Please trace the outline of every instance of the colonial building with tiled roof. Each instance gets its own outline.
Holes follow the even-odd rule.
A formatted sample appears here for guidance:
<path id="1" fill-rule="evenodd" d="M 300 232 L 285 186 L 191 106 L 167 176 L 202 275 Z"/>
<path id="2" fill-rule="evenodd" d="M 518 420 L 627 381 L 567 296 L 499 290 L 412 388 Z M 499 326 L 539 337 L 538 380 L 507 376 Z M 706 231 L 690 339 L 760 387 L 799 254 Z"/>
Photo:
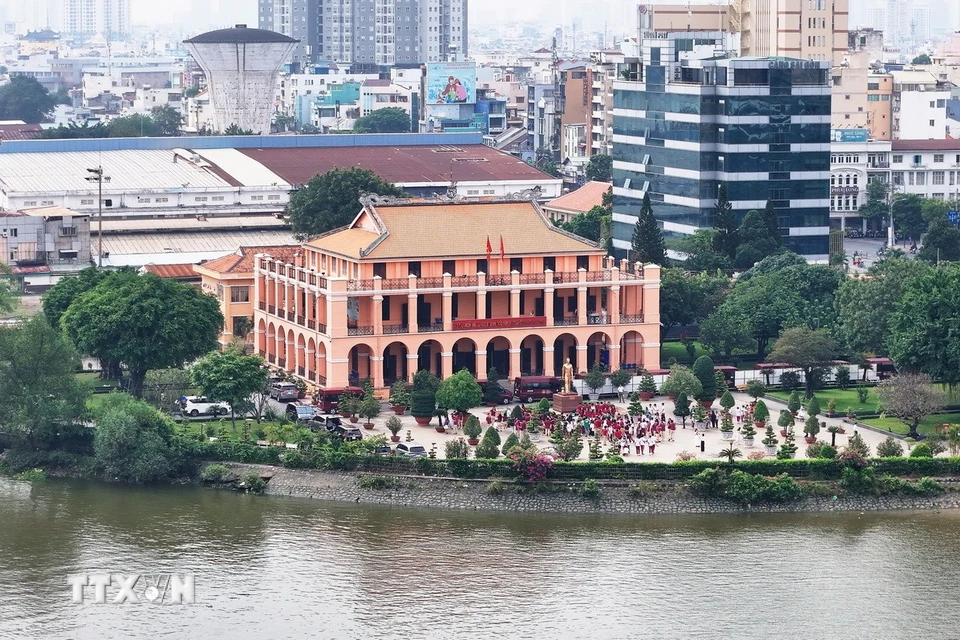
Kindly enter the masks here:
<path id="1" fill-rule="evenodd" d="M 567 222 L 577 215 L 586 213 L 596 206 L 601 206 L 604 194 L 608 193 L 612 187 L 610 183 L 590 181 L 579 188 L 547 203 L 542 207 L 548 216 L 559 222 Z"/>
<path id="2" fill-rule="evenodd" d="M 502 379 L 528 375 L 557 376 L 568 357 L 579 373 L 596 364 L 636 370 L 659 368 L 659 266 L 615 262 L 596 244 L 556 228 L 530 193 L 486 200 L 409 200 L 369 196 L 352 224 L 307 241 L 291 259 L 263 253 L 254 259 L 254 326 L 256 350 L 271 364 L 318 386 L 337 388 L 368 378 L 380 389 L 423 368 L 443 377 L 465 368 L 482 380 L 493 367 Z"/>

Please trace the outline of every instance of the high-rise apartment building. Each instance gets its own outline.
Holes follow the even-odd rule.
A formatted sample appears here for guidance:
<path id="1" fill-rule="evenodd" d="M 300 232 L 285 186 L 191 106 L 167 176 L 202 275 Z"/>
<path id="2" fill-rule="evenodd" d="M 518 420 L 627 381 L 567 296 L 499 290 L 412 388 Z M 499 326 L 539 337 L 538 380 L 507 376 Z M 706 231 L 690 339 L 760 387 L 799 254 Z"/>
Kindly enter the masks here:
<path id="1" fill-rule="evenodd" d="M 60 0 L 59 16 L 61 24 L 57 26 L 62 34 L 76 36 L 87 36 L 100 35 L 109 39 L 120 39 L 130 35 L 131 0 Z"/>
<path id="2" fill-rule="evenodd" d="M 641 41 L 643 58 L 626 60 L 614 85 L 613 160 L 613 244 L 620 256 L 630 249 L 632 233 L 645 195 L 650 195 L 654 213 L 665 233 L 688 235 L 701 228 L 712 228 L 719 186 L 725 183 L 730 201 L 739 221 L 749 210 L 762 210 L 769 199 L 777 212 L 781 233 L 788 248 L 815 260 L 826 260 L 828 254 L 831 96 L 830 62 L 778 57 L 726 58 L 729 36 L 720 32 L 650 33 Z"/>
<path id="3" fill-rule="evenodd" d="M 259 27 L 301 40 L 294 54 L 295 61 L 336 62 L 373 66 L 448 61 L 463 58 L 467 52 L 467 0 L 259 0 Z"/>

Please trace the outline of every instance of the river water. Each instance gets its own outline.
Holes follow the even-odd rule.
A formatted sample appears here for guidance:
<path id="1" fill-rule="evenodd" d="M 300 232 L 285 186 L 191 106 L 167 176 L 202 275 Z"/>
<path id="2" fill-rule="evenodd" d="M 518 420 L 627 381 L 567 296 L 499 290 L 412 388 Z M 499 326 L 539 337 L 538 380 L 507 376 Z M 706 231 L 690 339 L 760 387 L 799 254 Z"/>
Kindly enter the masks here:
<path id="1" fill-rule="evenodd" d="M 960 512 L 644 517 L 534 515 L 421 510 L 250 496 L 193 487 L 136 488 L 57 479 L 34 484 L 0 477 L 0 638 L 273 638 L 749 638 L 778 639 L 843 638 L 898 639 L 957 637 Z M 194 574 L 195 604 L 111 604 L 95 604 L 88 588 L 84 604 L 72 603 L 68 574 L 155 574 L 168 572 Z"/>

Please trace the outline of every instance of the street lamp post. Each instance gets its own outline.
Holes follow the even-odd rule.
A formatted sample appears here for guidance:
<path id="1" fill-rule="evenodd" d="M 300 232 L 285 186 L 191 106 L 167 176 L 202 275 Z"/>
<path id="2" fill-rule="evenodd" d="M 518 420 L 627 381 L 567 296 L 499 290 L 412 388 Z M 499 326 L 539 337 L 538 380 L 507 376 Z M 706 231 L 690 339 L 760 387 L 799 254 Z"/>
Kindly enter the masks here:
<path id="1" fill-rule="evenodd" d="M 97 262 L 98 268 L 102 268 L 103 251 L 102 246 L 102 224 L 103 220 L 102 213 L 103 200 L 102 195 L 102 189 L 104 181 L 109 182 L 111 177 L 105 175 L 101 164 L 96 168 L 88 168 L 87 171 L 91 174 L 85 178 L 88 182 L 96 182 L 98 185 L 98 258 Z"/>

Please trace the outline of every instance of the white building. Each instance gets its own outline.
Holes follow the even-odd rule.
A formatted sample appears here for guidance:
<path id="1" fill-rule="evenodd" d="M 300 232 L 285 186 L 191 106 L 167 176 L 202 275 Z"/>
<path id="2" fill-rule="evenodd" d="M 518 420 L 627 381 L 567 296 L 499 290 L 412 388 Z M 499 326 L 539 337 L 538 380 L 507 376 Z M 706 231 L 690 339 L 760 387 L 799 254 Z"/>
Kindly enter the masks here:
<path id="1" fill-rule="evenodd" d="M 61 23 L 57 29 L 65 34 L 80 36 L 89 36 L 100 35 L 108 39 L 124 39 L 131 33 L 131 0 L 59 0 L 60 5 L 59 12 Z"/>
<path id="2" fill-rule="evenodd" d="M 222 131 L 233 125 L 259 133 L 269 133 L 274 109 L 274 102 L 280 69 L 289 59 L 297 43 L 294 39 L 284 35 L 259 29 L 248 29 L 244 24 L 232 28 L 209 32 L 184 41 L 184 44 L 205 73 L 214 111 L 213 129 Z"/>
<path id="3" fill-rule="evenodd" d="M 864 129 L 841 129 L 832 131 L 830 174 L 830 210 L 831 226 L 843 229 L 852 226 L 860 226 L 865 230 L 866 223 L 859 218 L 859 207 L 866 202 L 868 181 L 878 180 L 889 183 L 890 179 L 890 164 L 891 142 L 868 139 L 868 132 Z"/>
<path id="4" fill-rule="evenodd" d="M 897 192 L 917 194 L 925 198 L 948 200 L 960 199 L 960 140 L 949 139 L 925 140 L 896 140 L 892 143 L 891 166 L 891 180 Z"/>
<path id="5" fill-rule="evenodd" d="M 950 88 L 933 74 L 927 71 L 912 70 L 892 71 L 893 81 L 893 140 L 945 139 L 947 135 L 947 117 L 946 104 L 950 97 Z"/>
<path id="6" fill-rule="evenodd" d="M 363 82 L 360 89 L 360 116 L 365 116 L 377 110 L 390 107 L 403 109 L 409 116 L 412 112 L 412 96 L 414 92 L 413 87 L 396 83 L 387 79 L 368 79 Z"/>

